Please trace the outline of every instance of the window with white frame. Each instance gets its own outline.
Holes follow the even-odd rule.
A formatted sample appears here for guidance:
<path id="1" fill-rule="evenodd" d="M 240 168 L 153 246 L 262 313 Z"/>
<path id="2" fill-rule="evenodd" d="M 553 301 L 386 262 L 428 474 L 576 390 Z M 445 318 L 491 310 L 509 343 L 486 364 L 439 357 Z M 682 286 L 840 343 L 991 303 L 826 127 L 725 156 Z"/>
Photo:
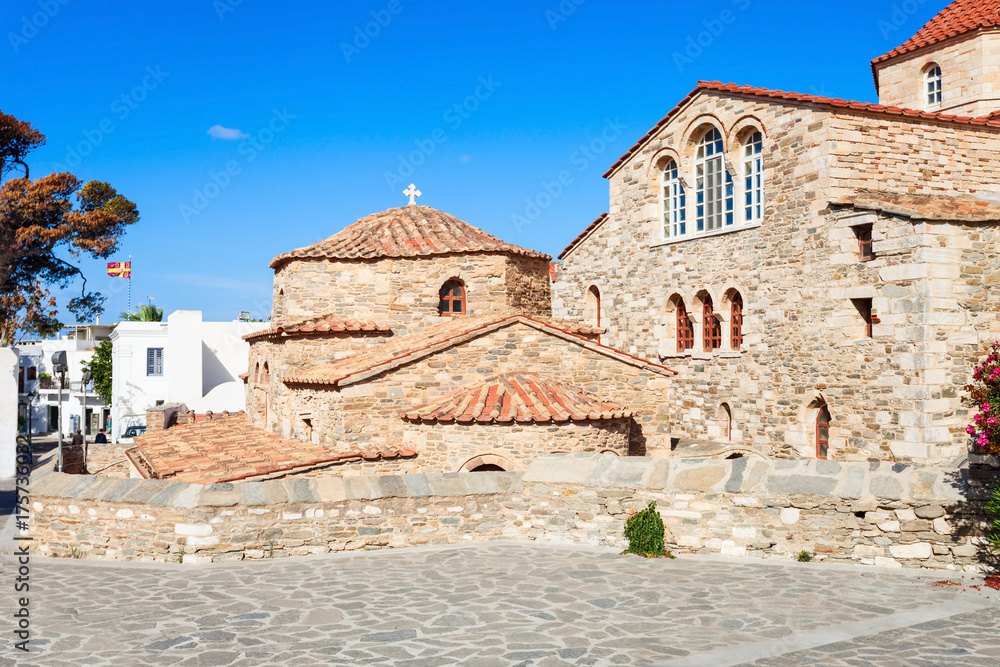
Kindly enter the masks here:
<path id="1" fill-rule="evenodd" d="M 942 74 L 940 66 L 933 64 L 925 70 L 924 81 L 925 79 L 926 106 L 927 108 L 940 106 L 942 101 Z"/>
<path id="2" fill-rule="evenodd" d="M 669 159 L 662 170 L 663 188 L 662 192 L 663 202 L 663 237 L 666 239 L 682 237 L 686 234 L 686 196 L 683 185 L 679 177 L 678 167 L 674 159 Z"/>
<path id="3" fill-rule="evenodd" d="M 163 376 L 163 348 L 147 348 L 147 376 Z"/>
<path id="4" fill-rule="evenodd" d="M 696 196 L 696 220 L 697 232 L 709 232 L 719 230 L 734 225 L 734 190 L 732 178 L 725 166 L 724 153 L 724 143 L 721 133 L 714 128 L 704 134 L 697 147 L 695 166 Z"/>
<path id="5" fill-rule="evenodd" d="M 744 208 L 744 221 L 748 224 L 761 222 L 763 218 L 763 204 L 764 200 L 763 187 L 762 138 L 761 132 L 753 132 L 746 140 L 743 145 Z"/>

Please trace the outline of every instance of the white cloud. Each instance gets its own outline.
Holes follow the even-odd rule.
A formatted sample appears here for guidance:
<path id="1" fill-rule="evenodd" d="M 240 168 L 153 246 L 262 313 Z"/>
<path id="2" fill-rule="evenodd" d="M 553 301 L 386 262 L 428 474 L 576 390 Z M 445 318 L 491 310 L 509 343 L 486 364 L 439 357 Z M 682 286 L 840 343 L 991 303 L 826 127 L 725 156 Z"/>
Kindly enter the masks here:
<path id="1" fill-rule="evenodd" d="M 237 140 L 249 137 L 249 135 L 238 129 L 227 128 L 217 124 L 208 129 L 207 133 L 215 139 L 230 140 Z"/>

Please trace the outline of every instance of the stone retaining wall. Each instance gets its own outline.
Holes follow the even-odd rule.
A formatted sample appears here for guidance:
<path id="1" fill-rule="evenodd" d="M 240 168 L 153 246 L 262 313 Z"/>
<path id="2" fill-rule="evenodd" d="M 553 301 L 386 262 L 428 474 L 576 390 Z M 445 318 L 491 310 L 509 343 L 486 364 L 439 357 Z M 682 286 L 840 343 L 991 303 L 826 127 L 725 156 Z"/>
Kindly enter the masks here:
<path id="1" fill-rule="evenodd" d="M 792 558 L 805 549 L 819 559 L 894 567 L 900 566 L 973 571 L 983 568 L 978 544 L 986 524 L 982 517 L 984 492 L 965 471 L 914 467 L 897 464 L 800 461 L 661 459 L 578 454 L 542 456 L 524 473 L 413 474 L 339 478 L 293 479 L 208 486 L 156 480 L 123 480 L 49 473 L 32 480 L 33 536 L 42 553 L 92 558 L 202 563 L 373 548 L 513 539 L 566 542 L 623 547 L 622 528 L 629 513 L 655 501 L 667 528 L 667 545 L 676 550 L 739 556 Z"/>

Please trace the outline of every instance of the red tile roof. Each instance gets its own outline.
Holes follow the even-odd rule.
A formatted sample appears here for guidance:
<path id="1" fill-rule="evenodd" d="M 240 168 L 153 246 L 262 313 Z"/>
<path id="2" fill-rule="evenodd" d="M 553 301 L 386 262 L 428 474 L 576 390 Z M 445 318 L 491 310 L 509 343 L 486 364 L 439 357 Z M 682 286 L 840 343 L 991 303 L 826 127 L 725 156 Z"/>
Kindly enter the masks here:
<path id="1" fill-rule="evenodd" d="M 390 257 L 418 257 L 457 253 L 501 252 L 551 260 L 549 255 L 507 243 L 451 215 L 427 206 L 410 205 L 391 209 L 362 218 L 324 241 L 279 255 L 271 261 L 270 267 L 274 269 L 293 259 L 376 259 Z"/>
<path id="2" fill-rule="evenodd" d="M 243 336 L 244 340 L 251 341 L 259 339 L 298 336 L 313 334 L 320 334 L 350 332 L 392 332 L 388 325 L 367 320 L 361 320 L 329 314 L 308 319 L 298 322 L 281 325 L 251 333 Z"/>
<path id="3" fill-rule="evenodd" d="M 549 318 L 525 315 L 515 311 L 489 311 L 483 314 L 443 319 L 441 323 L 425 327 L 413 333 L 389 341 L 370 350 L 319 365 L 284 378 L 284 383 L 292 385 L 308 385 L 345 386 L 359 382 L 402 365 L 425 357 L 509 325 L 519 323 L 563 338 L 628 364 L 650 369 L 662 374 L 676 374 L 671 369 L 600 344 L 584 336 L 604 332 L 588 325 Z"/>
<path id="4" fill-rule="evenodd" d="M 832 201 L 831 203 L 841 205 L 850 205 L 860 209 L 873 210 L 920 220 L 940 220 L 964 222 L 993 222 L 1000 221 L 1000 201 L 987 201 L 970 196 L 928 195 L 886 192 L 872 192 L 864 191 L 851 196 Z"/>
<path id="5" fill-rule="evenodd" d="M 558 259 L 563 260 L 573 248 L 585 239 L 588 235 L 605 221 L 608 217 L 608 213 L 606 211 L 596 219 L 582 232 L 558 255 Z"/>
<path id="6" fill-rule="evenodd" d="M 510 373 L 496 376 L 476 385 L 463 388 L 423 405 L 414 407 L 399 414 L 405 419 L 414 421 L 498 423 L 529 422 L 539 423 L 615 419 L 634 416 L 631 411 L 607 402 L 577 388 L 544 379 L 533 373 Z"/>
<path id="7" fill-rule="evenodd" d="M 135 439 L 135 447 L 125 452 L 144 477 L 196 483 L 214 483 L 284 475 L 334 464 L 352 461 L 415 456 L 416 452 L 405 448 L 381 451 L 339 450 L 283 437 L 252 426 L 244 413 L 217 416 L 210 420 L 147 433 Z"/>
<path id="8" fill-rule="evenodd" d="M 895 49 L 871 61 L 874 73 L 876 65 L 899 56 L 981 28 L 996 27 L 1000 26 L 1000 0 L 955 0 L 924 25 L 914 36 Z"/>
<path id="9" fill-rule="evenodd" d="M 803 102 L 825 106 L 834 110 L 844 110 L 863 112 L 870 112 L 921 120 L 945 122 L 966 125 L 1000 127 L 1000 118 L 985 116 L 980 117 L 964 116 L 916 110 L 870 103 L 781 91 L 742 85 L 700 81 L 695 89 L 682 100 L 631 148 L 604 174 L 605 178 L 609 177 L 629 159 L 693 98 L 702 91 L 711 91 L 749 95 L 796 102 Z"/>

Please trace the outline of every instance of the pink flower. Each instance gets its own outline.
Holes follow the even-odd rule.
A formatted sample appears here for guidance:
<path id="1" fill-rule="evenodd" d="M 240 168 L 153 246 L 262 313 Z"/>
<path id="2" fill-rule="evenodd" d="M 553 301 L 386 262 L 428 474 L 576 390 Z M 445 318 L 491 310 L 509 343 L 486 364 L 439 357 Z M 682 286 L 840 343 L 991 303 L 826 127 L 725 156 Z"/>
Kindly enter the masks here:
<path id="1" fill-rule="evenodd" d="M 982 410 L 985 414 L 990 412 L 990 405 L 987 401 L 982 404 Z"/>
<path id="2" fill-rule="evenodd" d="M 976 431 L 974 427 L 972 425 L 968 425 L 966 429 L 967 433 L 971 435 L 975 435 Z"/>
<path id="3" fill-rule="evenodd" d="M 987 420 L 987 424 L 993 426 L 991 425 L 996 425 L 998 421 L 996 417 L 989 417 Z"/>

